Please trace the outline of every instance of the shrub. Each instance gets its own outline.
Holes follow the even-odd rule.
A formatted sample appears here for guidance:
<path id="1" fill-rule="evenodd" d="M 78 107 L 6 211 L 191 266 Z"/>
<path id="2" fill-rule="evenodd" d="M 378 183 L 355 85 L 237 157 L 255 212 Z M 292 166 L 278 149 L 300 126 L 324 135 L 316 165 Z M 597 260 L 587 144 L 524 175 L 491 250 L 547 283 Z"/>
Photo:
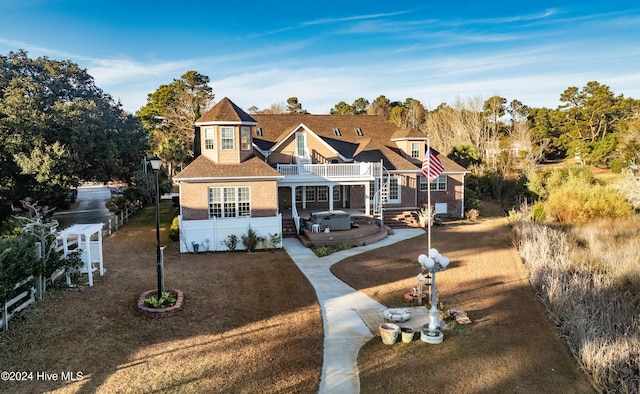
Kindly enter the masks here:
<path id="1" fill-rule="evenodd" d="M 476 209 L 469 209 L 466 213 L 465 215 L 467 219 L 471 221 L 475 221 L 478 219 L 479 215 L 479 211 Z"/>
<path id="2" fill-rule="evenodd" d="M 176 302 L 176 298 L 169 292 L 166 291 L 162 293 L 160 298 L 157 297 L 157 295 L 152 295 L 144 299 L 144 305 L 150 308 L 159 309 L 173 306 Z"/>
<path id="3" fill-rule="evenodd" d="M 470 210 L 473 209 L 477 210 L 481 208 L 482 204 L 482 202 L 475 191 L 469 188 L 465 188 L 464 195 L 464 207 Z"/>
<path id="4" fill-rule="evenodd" d="M 29 237 L 12 237 L 8 238 L 0 238 L 0 301 L 4 301 L 11 298 L 16 294 L 15 285 L 29 276 L 35 274 L 37 266 L 34 240 Z"/>
<path id="5" fill-rule="evenodd" d="M 352 248 L 353 246 L 351 243 L 347 241 L 343 241 L 338 244 L 337 247 L 340 250 L 347 250 Z"/>
<path id="6" fill-rule="evenodd" d="M 613 174 L 614 173 L 618 173 L 616 174 L 622 173 L 622 170 L 624 165 L 624 161 L 620 159 L 614 159 L 610 161 L 610 168 Z"/>
<path id="7" fill-rule="evenodd" d="M 237 247 L 239 240 L 236 234 L 230 234 L 227 238 L 226 240 L 221 241 L 222 244 L 227 247 L 228 250 L 234 252 L 237 248 Z"/>
<path id="8" fill-rule="evenodd" d="M 265 241 L 265 238 L 260 236 L 249 226 L 247 233 L 241 236 L 242 242 L 246 250 L 250 252 L 254 251 L 257 247 L 259 243 Z"/>
<path id="9" fill-rule="evenodd" d="M 546 210 L 544 204 L 541 200 L 538 200 L 533 206 L 531 210 L 531 216 L 534 221 L 540 222 L 544 222 L 546 219 L 547 215 Z"/>
<path id="10" fill-rule="evenodd" d="M 319 246 L 313 249 L 313 250 L 316 255 L 316 256 L 321 257 L 327 256 L 330 254 L 330 250 L 329 247 L 325 246 Z"/>
<path id="11" fill-rule="evenodd" d="M 560 222 L 569 224 L 574 223 L 583 223 L 598 218 L 603 218 L 626 217 L 632 214 L 631 205 L 619 194 L 609 187 L 598 185 L 575 184 L 573 185 L 566 185 L 553 191 L 549 196 L 547 203 L 548 214 Z"/>
<path id="12" fill-rule="evenodd" d="M 169 233 L 169 238 L 173 241 L 179 241 L 180 237 L 179 221 L 179 217 L 177 216 L 175 217 L 174 217 L 170 226 Z"/>

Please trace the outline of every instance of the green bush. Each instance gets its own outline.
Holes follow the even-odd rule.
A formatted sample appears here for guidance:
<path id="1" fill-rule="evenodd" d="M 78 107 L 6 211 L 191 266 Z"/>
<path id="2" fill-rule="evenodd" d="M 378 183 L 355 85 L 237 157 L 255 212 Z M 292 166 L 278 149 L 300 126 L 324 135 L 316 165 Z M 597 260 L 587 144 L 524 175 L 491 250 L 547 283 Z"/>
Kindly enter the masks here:
<path id="1" fill-rule="evenodd" d="M 347 241 L 343 241 L 338 244 L 337 247 L 340 250 L 347 250 L 352 248 L 353 246 L 351 243 Z"/>
<path id="2" fill-rule="evenodd" d="M 544 204 L 541 200 L 538 200 L 533 206 L 531 210 L 531 215 L 533 220 L 539 222 L 543 222 L 545 221 L 547 217 L 547 213 Z"/>
<path id="3" fill-rule="evenodd" d="M 475 191 L 471 189 L 467 188 L 465 188 L 464 195 L 464 205 L 465 209 L 471 210 L 472 209 L 478 210 L 482 207 L 482 202 Z"/>
<path id="4" fill-rule="evenodd" d="M 179 233 L 180 232 L 179 225 L 179 217 L 175 216 L 172 221 L 169 231 L 169 238 L 173 241 L 179 241 L 180 236 Z"/>
<path id="5" fill-rule="evenodd" d="M 325 246 L 319 246 L 313 249 L 313 250 L 316 255 L 316 256 L 321 257 L 327 256 L 330 254 L 330 250 L 329 247 Z"/>
<path id="6" fill-rule="evenodd" d="M 620 159 L 614 159 L 610 161 L 610 168 L 613 174 L 614 173 L 618 173 L 616 174 L 622 173 L 622 170 L 624 165 L 624 161 Z"/>
<path id="7" fill-rule="evenodd" d="M 176 298 L 169 292 L 166 291 L 162 293 L 159 299 L 156 294 L 148 297 L 144 299 L 144 305 L 149 308 L 159 309 L 174 306 L 176 302 Z"/>
<path id="8" fill-rule="evenodd" d="M 255 250 L 260 242 L 266 241 L 264 237 L 260 236 L 249 226 L 247 234 L 241 236 L 242 243 L 247 251 L 251 252 Z"/>
<path id="9" fill-rule="evenodd" d="M 36 260 L 35 243 L 31 237 L 25 236 L 26 237 L 18 236 L 20 237 L 0 238 L 0 301 L 4 301 L 14 296 L 16 292 L 13 288 L 19 282 L 36 273 L 38 266 Z"/>

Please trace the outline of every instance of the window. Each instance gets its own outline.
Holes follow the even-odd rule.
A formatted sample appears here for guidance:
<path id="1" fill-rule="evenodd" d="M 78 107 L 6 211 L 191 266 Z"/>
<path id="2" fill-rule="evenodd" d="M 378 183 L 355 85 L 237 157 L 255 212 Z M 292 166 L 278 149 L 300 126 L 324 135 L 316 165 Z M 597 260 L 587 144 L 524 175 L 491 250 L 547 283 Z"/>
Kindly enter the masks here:
<path id="1" fill-rule="evenodd" d="M 315 200 L 315 188 L 310 186 L 306 187 L 305 188 L 305 198 L 307 202 L 314 202 Z"/>
<path id="2" fill-rule="evenodd" d="M 326 186 L 318 186 L 317 189 L 317 201 L 320 202 L 324 202 L 328 201 L 328 187 Z"/>
<path id="3" fill-rule="evenodd" d="M 263 132 L 261 127 L 257 127 L 256 130 L 256 136 L 263 136 Z"/>
<path id="4" fill-rule="evenodd" d="M 303 188 L 301 187 L 296 187 L 295 192 L 295 196 L 296 202 L 302 202 L 303 190 Z"/>
<path id="5" fill-rule="evenodd" d="M 401 202 L 400 199 L 400 195 L 401 191 L 400 186 L 399 177 L 389 177 L 389 182 L 388 203 L 392 203 L 396 204 Z M 375 200 L 375 194 L 380 186 L 380 178 L 376 178 L 374 182 L 369 182 L 370 200 Z M 385 182 L 388 178 L 384 178 Z"/>
<path id="6" fill-rule="evenodd" d="M 339 128 L 334 128 L 333 130 L 335 135 L 337 136 L 341 136 L 341 133 Z"/>
<path id="7" fill-rule="evenodd" d="M 411 157 L 414 158 L 421 158 L 421 148 L 420 150 L 421 143 L 419 142 L 411 142 Z"/>
<path id="8" fill-rule="evenodd" d="M 430 183 L 431 191 L 447 191 L 447 175 L 440 174 L 434 181 Z M 420 175 L 420 191 L 428 191 L 427 187 L 428 182 L 426 178 Z"/>
<path id="9" fill-rule="evenodd" d="M 234 133 L 234 128 L 232 127 L 222 127 L 220 128 L 221 132 L 221 146 L 223 150 L 232 150 L 235 148 Z"/>
<path id="10" fill-rule="evenodd" d="M 209 188 L 209 218 L 226 218 L 244 216 L 250 216 L 250 189 L 247 185 L 242 187 L 213 187 Z"/>
<path id="11" fill-rule="evenodd" d="M 361 128 L 355 128 L 355 131 L 358 136 L 363 136 L 363 132 L 362 132 Z"/>
<path id="12" fill-rule="evenodd" d="M 305 134 L 303 133 L 296 133 L 296 153 L 298 157 L 304 157 L 306 154 L 306 147 Z"/>
<path id="13" fill-rule="evenodd" d="M 205 149 L 214 149 L 214 146 L 215 136 L 213 127 L 208 127 L 204 128 L 204 139 Z"/>
<path id="14" fill-rule="evenodd" d="M 338 186 L 334 186 L 333 191 L 333 201 L 340 201 L 341 199 L 341 186 L 337 185 Z"/>
<path id="15" fill-rule="evenodd" d="M 400 196 L 398 178 L 392 176 L 389 180 L 389 192 L 388 197 L 390 202 L 393 200 L 399 202 L 399 194 Z"/>
<path id="16" fill-rule="evenodd" d="M 241 129 L 240 139 L 241 149 L 244 150 L 251 150 L 251 146 L 250 127 L 244 126 L 242 126 Z"/>

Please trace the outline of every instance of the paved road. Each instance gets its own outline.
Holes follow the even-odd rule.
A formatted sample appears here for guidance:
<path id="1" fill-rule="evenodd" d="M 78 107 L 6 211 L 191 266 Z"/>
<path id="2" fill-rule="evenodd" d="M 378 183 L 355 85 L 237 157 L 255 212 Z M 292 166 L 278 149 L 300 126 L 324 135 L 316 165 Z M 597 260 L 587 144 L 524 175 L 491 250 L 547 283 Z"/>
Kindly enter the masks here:
<path id="1" fill-rule="evenodd" d="M 109 200 L 111 196 L 109 188 L 105 186 L 82 186 L 78 188 L 78 195 L 76 201 L 69 210 L 61 211 L 55 210 L 53 217 L 61 223 L 60 229 L 66 228 L 74 224 L 99 223 L 106 223 L 115 215 L 106 208 L 105 202 Z"/>

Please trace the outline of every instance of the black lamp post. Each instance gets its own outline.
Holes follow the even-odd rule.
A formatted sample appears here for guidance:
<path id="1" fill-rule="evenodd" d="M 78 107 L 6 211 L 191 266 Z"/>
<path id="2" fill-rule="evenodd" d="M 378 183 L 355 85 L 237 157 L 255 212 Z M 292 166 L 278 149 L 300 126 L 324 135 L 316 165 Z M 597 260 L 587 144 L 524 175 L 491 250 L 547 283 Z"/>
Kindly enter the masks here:
<path id="1" fill-rule="evenodd" d="M 161 165 L 161 159 L 157 155 L 153 157 L 148 159 L 155 173 L 156 179 L 155 201 L 156 219 L 156 241 L 157 273 L 158 291 L 157 296 L 159 300 L 161 296 L 164 291 L 163 270 L 161 258 L 160 240 L 159 221 L 159 201 L 160 197 L 159 192 L 159 172 Z"/>

